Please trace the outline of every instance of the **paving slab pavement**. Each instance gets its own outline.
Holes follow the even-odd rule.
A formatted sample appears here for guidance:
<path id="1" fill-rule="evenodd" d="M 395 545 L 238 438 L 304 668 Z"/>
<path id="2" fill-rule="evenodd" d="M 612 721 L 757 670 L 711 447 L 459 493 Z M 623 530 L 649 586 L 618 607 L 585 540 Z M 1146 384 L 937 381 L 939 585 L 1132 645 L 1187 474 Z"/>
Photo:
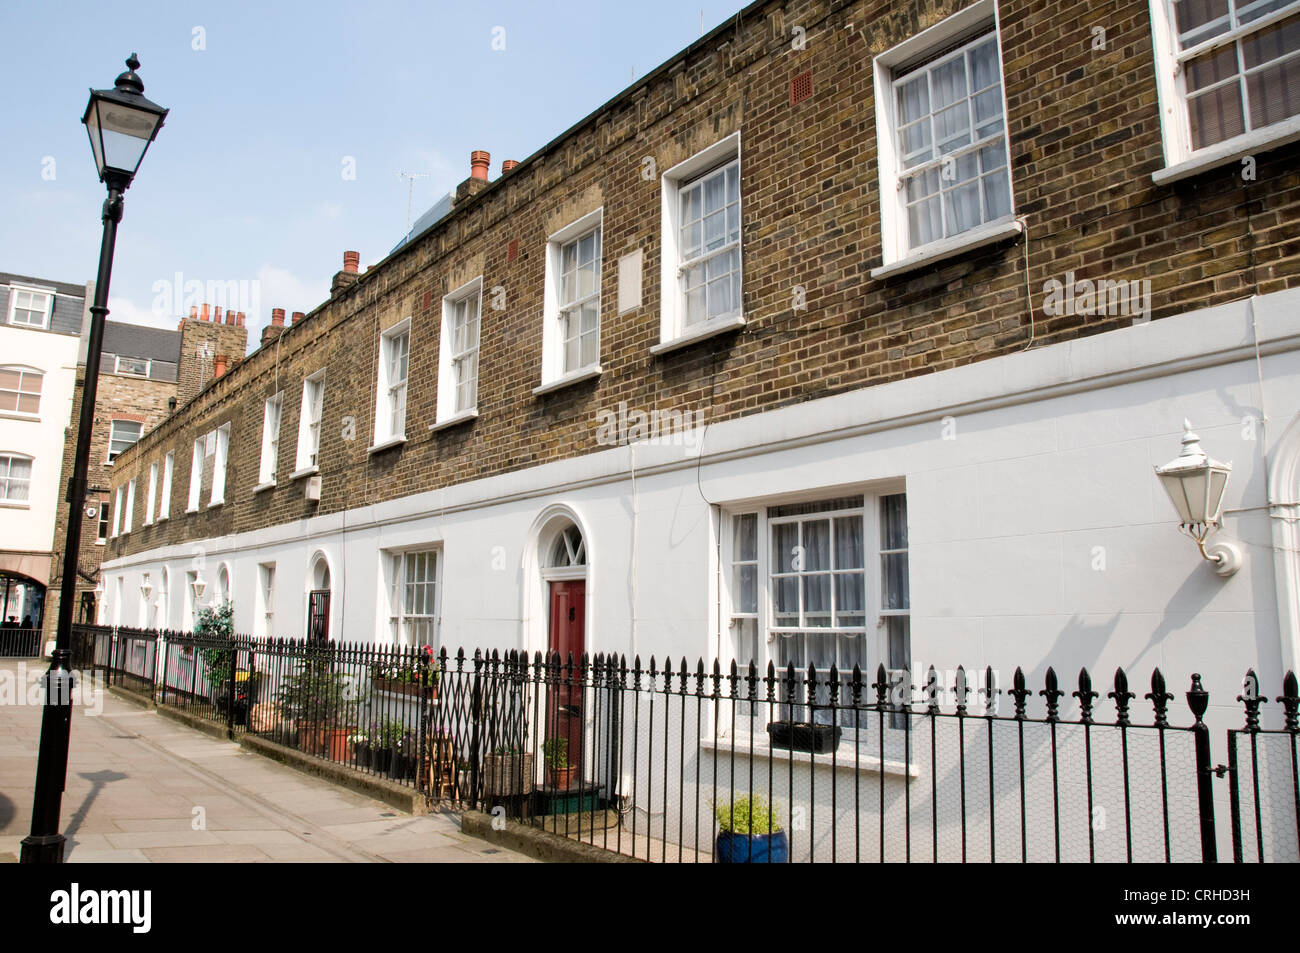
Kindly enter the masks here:
<path id="1" fill-rule="evenodd" d="M 97 689 L 89 705 L 74 711 L 67 783 L 62 812 L 69 863 L 243 862 L 532 862 L 531 858 L 462 834 L 457 814 L 411 817 L 384 804 L 252 753 L 234 743 L 208 737 Z M 15 860 L 29 828 L 41 714 L 39 705 L 0 704 L 0 862 Z M 20 662 L 0 658 L 0 680 L 19 678 Z M 28 660 L 20 669 L 37 678 L 46 665 Z M 26 700 L 26 690 L 0 693 L 0 698 Z"/>

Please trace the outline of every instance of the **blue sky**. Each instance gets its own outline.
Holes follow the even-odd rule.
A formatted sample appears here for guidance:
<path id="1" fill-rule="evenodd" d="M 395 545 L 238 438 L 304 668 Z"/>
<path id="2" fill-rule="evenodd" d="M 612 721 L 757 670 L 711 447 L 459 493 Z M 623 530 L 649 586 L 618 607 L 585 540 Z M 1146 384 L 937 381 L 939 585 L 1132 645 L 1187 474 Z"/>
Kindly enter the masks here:
<path id="1" fill-rule="evenodd" d="M 414 184 L 414 217 L 468 176 L 471 150 L 490 151 L 494 179 L 504 158 L 524 158 L 700 36 L 744 7 L 744 1 L 658 0 L 651 4 L 620 2 L 402 2 L 220 3 L 6 0 L 0 7 L 0 33 L 20 98 L 6 106 L 6 148 L 0 150 L 0 270 L 79 284 L 95 276 L 100 235 L 99 211 L 103 198 L 81 119 L 89 87 L 110 87 L 130 51 L 138 53 L 147 96 L 172 110 L 126 199 L 110 294 L 111 318 L 174 327 L 176 314 L 155 314 L 159 281 L 257 281 L 259 312 L 249 315 L 251 345 L 274 307 L 307 311 L 322 302 L 345 249 L 359 250 L 363 267 L 381 260 L 406 231 L 408 185 L 398 172 L 428 173 Z M 348 157 L 354 160 L 355 179 L 343 176 Z"/>

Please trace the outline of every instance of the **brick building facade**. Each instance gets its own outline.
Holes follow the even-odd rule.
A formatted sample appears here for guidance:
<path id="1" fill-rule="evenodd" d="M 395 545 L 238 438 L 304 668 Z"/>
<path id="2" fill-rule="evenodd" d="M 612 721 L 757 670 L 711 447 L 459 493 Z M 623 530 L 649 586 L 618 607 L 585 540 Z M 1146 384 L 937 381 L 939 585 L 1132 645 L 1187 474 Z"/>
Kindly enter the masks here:
<path id="1" fill-rule="evenodd" d="M 588 650 L 903 669 L 931 659 L 942 667 L 1164 664 L 1172 682 L 1197 669 L 1233 685 L 1247 666 L 1274 674 L 1297 663 L 1300 581 L 1285 510 L 1300 498 L 1300 287 L 1300 125 L 1283 89 L 1244 127 L 1175 98 L 1176 36 L 1163 0 L 1047 7 L 1022 0 L 770 0 L 752 5 L 490 183 L 482 153 L 447 215 L 362 274 L 350 252 L 326 302 L 278 333 L 122 456 L 111 474 L 115 493 L 174 455 L 168 520 L 145 519 L 154 496 L 136 492 L 130 531 L 108 541 L 109 622 L 192 625 L 196 579 L 216 598 L 234 596 L 241 631 L 302 637 L 311 593 L 329 593 L 327 629 L 335 637 L 545 650 L 554 586 L 581 580 Z M 1184 416 L 1192 418 L 1212 454 L 1235 458 L 1225 534 L 1243 541 L 1247 567 L 1224 582 L 1180 538 L 1150 468 L 1176 453 Z M 1293 55 L 1299 6 L 1290 3 L 1221 42 L 1255 44 L 1266 29 L 1273 59 Z M 823 579 L 785 559 L 783 545 L 816 538 Z M 437 593 L 433 609 L 405 605 L 413 573 Z M 584 239 L 595 234 L 595 283 L 582 299 Z M 594 359 L 583 341 L 590 301 L 599 320 Z"/>

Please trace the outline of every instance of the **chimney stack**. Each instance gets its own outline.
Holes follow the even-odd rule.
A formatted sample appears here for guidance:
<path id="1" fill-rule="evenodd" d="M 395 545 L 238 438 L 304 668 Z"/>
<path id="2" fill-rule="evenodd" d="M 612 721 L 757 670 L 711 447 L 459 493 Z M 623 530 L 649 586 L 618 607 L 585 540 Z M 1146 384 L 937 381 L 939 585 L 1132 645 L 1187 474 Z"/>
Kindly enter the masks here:
<path id="1" fill-rule="evenodd" d="M 467 198 L 488 187 L 488 172 L 490 161 L 490 153 L 482 150 L 475 150 L 471 155 L 471 175 L 457 187 L 455 195 L 454 204 L 459 204 Z"/>
<path id="2" fill-rule="evenodd" d="M 330 296 L 334 298 L 360 278 L 359 269 L 359 251 L 345 251 L 343 270 L 335 274 L 331 286 Z"/>

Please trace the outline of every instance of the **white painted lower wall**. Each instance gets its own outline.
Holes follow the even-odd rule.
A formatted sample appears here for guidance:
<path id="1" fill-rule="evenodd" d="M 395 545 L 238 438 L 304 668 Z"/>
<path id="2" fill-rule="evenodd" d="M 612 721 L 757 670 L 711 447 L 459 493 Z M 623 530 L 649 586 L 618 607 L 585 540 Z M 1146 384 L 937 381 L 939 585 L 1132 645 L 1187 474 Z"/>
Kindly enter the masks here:
<path id="1" fill-rule="evenodd" d="M 1288 291 L 705 427 L 685 446 L 628 446 L 302 522 L 119 558 L 103 565 L 110 599 L 122 579 L 124 604 L 104 617 L 123 623 L 187 627 L 186 572 L 203 573 L 211 597 L 221 565 L 229 571 L 238 631 L 259 633 L 258 564 L 276 564 L 274 635 L 302 637 L 313 564 L 322 556 L 331 568 L 333 637 L 364 641 L 389 638 L 381 553 L 423 546 L 442 550 L 440 643 L 448 648 L 545 649 L 547 615 L 537 549 L 555 513 L 575 516 L 587 543 L 587 650 L 648 658 L 730 659 L 730 634 L 719 606 L 719 519 L 739 502 L 837 495 L 851 488 L 904 487 L 909 511 L 912 662 L 918 668 L 996 670 L 1004 689 L 1019 665 L 1036 691 L 1049 664 L 1061 675 L 1067 712 L 1078 669 L 1087 665 L 1103 698 L 1117 665 L 1126 668 L 1137 696 L 1134 718 L 1149 724 L 1148 679 L 1157 665 L 1168 677 L 1174 723 L 1189 723 L 1183 696 L 1195 671 L 1211 694 L 1210 724 L 1216 731 L 1241 725 L 1241 677 L 1252 667 L 1269 697 L 1278 694 L 1283 671 L 1297 666 L 1296 612 L 1277 580 L 1297 579 L 1296 553 L 1275 550 L 1276 524 L 1294 525 L 1300 466 L 1279 462 L 1300 459 L 1300 291 Z M 1183 418 L 1189 418 L 1209 455 L 1232 463 L 1223 535 L 1241 541 L 1246 561 L 1236 576 L 1219 578 L 1184 536 L 1152 469 L 1178 455 Z M 148 572 L 158 607 L 143 606 L 138 587 Z M 1289 475 L 1287 485 L 1269 486 L 1269 470 Z"/>

